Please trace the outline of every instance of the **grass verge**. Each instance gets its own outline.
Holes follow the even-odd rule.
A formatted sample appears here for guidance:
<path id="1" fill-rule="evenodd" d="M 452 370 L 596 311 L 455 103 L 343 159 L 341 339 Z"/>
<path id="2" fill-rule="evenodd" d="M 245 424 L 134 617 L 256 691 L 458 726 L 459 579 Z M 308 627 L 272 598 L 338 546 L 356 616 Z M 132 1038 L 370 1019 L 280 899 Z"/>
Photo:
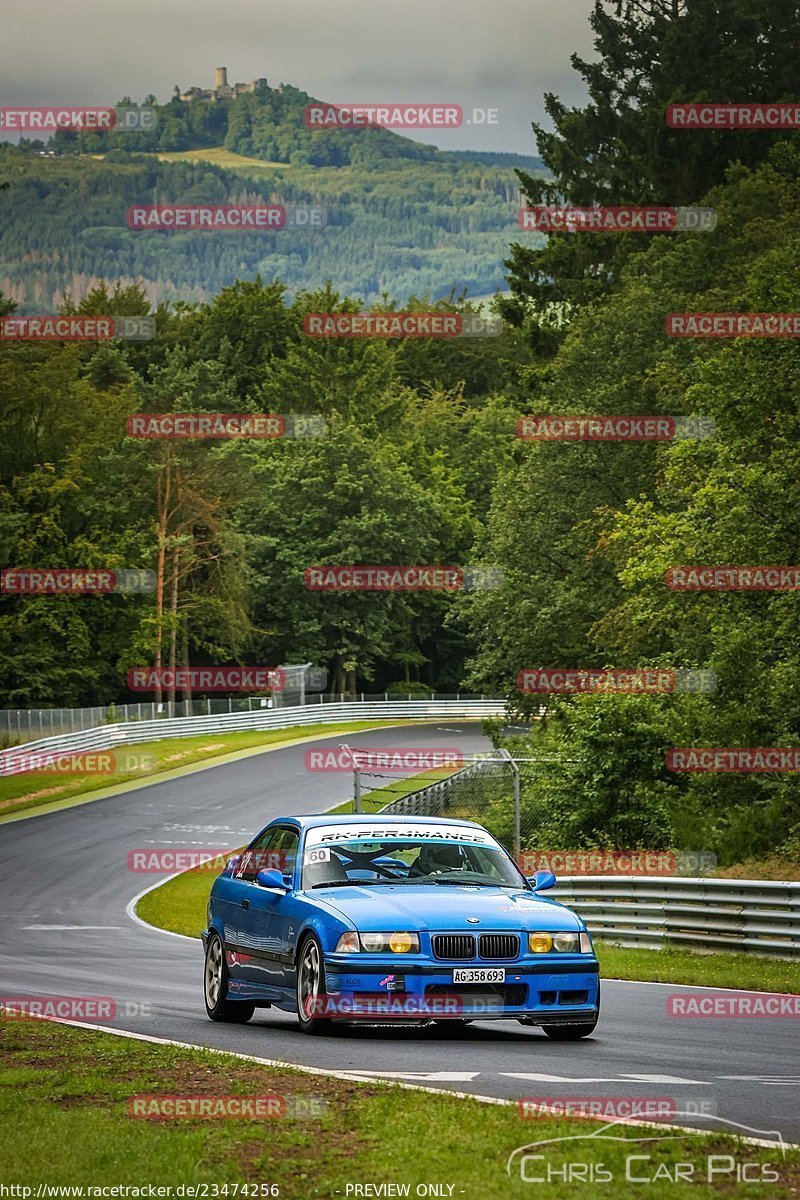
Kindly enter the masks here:
<path id="1" fill-rule="evenodd" d="M 700 953 L 669 945 L 661 949 L 626 948 L 598 941 L 596 946 L 603 974 L 610 978 L 676 983 L 781 993 L 800 994 L 800 963 L 765 956 L 731 952 Z"/>
<path id="2" fill-rule="evenodd" d="M 0 817 L 29 809 L 75 799 L 85 794 L 125 784 L 147 781 L 164 772 L 177 770 L 193 764 L 258 747 L 276 746 L 316 737 L 411 723 L 396 721 L 325 723 L 277 730 L 251 731 L 180 738 L 169 738 L 116 749 L 118 769 L 102 772 L 70 771 L 68 776 L 42 771 L 0 777 Z M 24 753 L 24 745 L 10 749 L 9 754 Z M 145 759 L 148 769 L 138 766 Z"/>
<path id="3" fill-rule="evenodd" d="M 732 1167 L 706 1188 L 707 1155 L 730 1155 L 736 1164 L 746 1161 L 779 1174 L 767 1193 L 776 1200 L 792 1195 L 800 1182 L 800 1152 L 748 1146 L 722 1133 L 676 1136 L 661 1128 L 614 1127 L 614 1135 L 630 1140 L 593 1142 L 585 1136 L 601 1127 L 597 1122 L 548 1116 L 521 1119 L 515 1106 L 487 1105 L 474 1101 L 269 1067 L 210 1052 L 144 1043 L 42 1021 L 0 1021 L 3 1064 L 0 1073 L 0 1176 L 6 1185 L 114 1186 L 143 1187 L 193 1185 L 209 1188 L 194 1195 L 233 1196 L 232 1184 L 248 1183 L 253 1189 L 238 1195 L 278 1196 L 283 1200 L 354 1196 L 353 1185 L 399 1184 L 383 1194 L 452 1196 L 472 1200 L 505 1200 L 531 1195 L 531 1183 L 522 1181 L 518 1164 L 510 1178 L 505 1169 L 509 1154 L 528 1143 L 584 1135 L 580 1142 L 564 1141 L 535 1149 L 546 1158 L 526 1165 L 528 1174 L 540 1175 L 579 1162 L 612 1174 L 614 1199 L 646 1195 L 653 1200 L 695 1200 L 700 1182 L 704 1195 L 741 1196 L 768 1191 L 736 1183 Z M 282 1097 L 285 1115 L 260 1120 L 237 1117 L 147 1119 L 130 1115 L 133 1097 L 173 1094 L 219 1103 L 223 1097 Z M 557 1174 L 546 1190 L 550 1200 L 586 1196 L 586 1184 L 566 1184 Z M 648 1158 L 636 1161 L 637 1175 L 661 1176 L 647 1186 L 625 1182 L 625 1159 L 636 1153 Z M 694 1165 L 696 1182 L 673 1181 L 678 1163 Z M 433 1193 L 416 1189 L 434 1182 L 443 1189 Z M 662 1134 L 666 1140 L 643 1143 L 638 1139 Z"/>

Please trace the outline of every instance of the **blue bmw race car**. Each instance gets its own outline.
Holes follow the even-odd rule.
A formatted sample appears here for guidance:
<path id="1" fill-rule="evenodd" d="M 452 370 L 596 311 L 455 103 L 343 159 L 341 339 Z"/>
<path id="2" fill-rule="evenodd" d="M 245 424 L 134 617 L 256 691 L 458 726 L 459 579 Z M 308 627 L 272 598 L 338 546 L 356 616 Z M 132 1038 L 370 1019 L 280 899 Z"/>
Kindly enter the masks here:
<path id="1" fill-rule="evenodd" d="M 527 1025 L 541 1025 L 549 1037 L 569 1041 L 593 1032 L 599 1016 L 599 967 L 586 926 L 574 912 L 539 893 L 556 882 L 548 870 L 526 880 L 512 858 L 482 826 L 465 820 L 379 815 L 284 817 L 271 822 L 213 883 L 204 938 L 204 997 L 210 1019 L 243 1023 L 259 1008 L 275 1007 L 297 1013 L 302 1031 L 321 1034 L 336 1021 L 357 1022 L 516 1019 Z"/>

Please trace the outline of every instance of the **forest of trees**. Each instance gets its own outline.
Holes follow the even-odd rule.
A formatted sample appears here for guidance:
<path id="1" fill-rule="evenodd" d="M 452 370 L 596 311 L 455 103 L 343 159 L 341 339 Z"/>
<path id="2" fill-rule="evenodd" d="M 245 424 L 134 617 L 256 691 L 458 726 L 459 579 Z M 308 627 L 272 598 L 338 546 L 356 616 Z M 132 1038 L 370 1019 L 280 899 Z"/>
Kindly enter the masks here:
<path id="1" fill-rule="evenodd" d="M 241 279 L 200 305 L 159 305 L 155 340 L 128 344 L 0 344 L 3 395 L 0 505 L 3 561 L 12 565 L 160 566 L 166 587 L 161 612 L 150 597 L 8 599 L 0 624 L 4 703 L 9 706 L 98 703 L 124 698 L 126 668 L 152 660 L 157 643 L 179 663 L 317 661 L 345 689 L 376 690 L 405 677 L 450 692 L 460 687 L 505 694 L 521 717 L 545 700 L 548 714 L 529 737 L 563 763 L 537 791 L 540 841 L 549 845 L 666 845 L 711 849 L 727 862 L 775 848 L 800 854 L 797 777 L 787 774 L 680 775 L 665 769 L 670 746 L 800 746 L 800 613 L 796 592 L 680 593 L 665 587 L 666 569 L 683 564 L 798 564 L 799 350 L 793 339 L 669 339 L 665 315 L 685 311 L 793 311 L 800 260 L 800 153 L 795 134 L 670 131 L 663 120 L 666 103 L 689 98 L 789 100 L 800 27 L 794 5 L 782 0 L 643 0 L 595 6 L 597 60 L 577 65 L 591 97 L 580 110 L 547 100 L 554 130 L 537 138 L 551 180 L 520 175 L 529 202 L 704 204 L 717 209 L 717 228 L 704 234 L 554 234 L 542 248 L 515 246 L 507 265 L 511 295 L 499 303 L 508 325 L 497 338 L 446 341 L 310 339 L 302 333 L 305 312 L 360 309 L 368 287 L 285 290 L 269 279 Z M 327 420 L 325 437 L 276 442 L 138 442 L 125 437 L 125 417 L 134 411 L 315 412 Z M 340 562 L 489 564 L 503 570 L 503 586 L 461 594 L 325 594 L 303 588 L 305 566 Z M 715 693 L 527 699 L 515 690 L 521 668 L 638 666 L 701 667 L 717 674 Z M 521 442 L 513 432 L 524 413 L 703 415 L 717 423 L 714 437 L 653 443 Z M 76 306 L 83 312 L 147 313 L 152 308 L 136 287 L 126 283 L 109 296 L 101 287 Z M 431 307 L 423 285 L 409 306 Z"/>

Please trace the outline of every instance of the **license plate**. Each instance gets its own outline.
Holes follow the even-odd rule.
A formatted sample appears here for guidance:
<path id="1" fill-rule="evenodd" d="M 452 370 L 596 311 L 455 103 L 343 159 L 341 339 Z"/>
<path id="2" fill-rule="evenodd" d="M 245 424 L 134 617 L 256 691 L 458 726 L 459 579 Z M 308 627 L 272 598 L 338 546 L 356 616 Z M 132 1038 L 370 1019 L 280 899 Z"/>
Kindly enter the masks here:
<path id="1" fill-rule="evenodd" d="M 505 968 L 465 968 L 453 970 L 453 983 L 462 983 L 480 982 L 485 983 L 503 983 L 505 979 Z"/>

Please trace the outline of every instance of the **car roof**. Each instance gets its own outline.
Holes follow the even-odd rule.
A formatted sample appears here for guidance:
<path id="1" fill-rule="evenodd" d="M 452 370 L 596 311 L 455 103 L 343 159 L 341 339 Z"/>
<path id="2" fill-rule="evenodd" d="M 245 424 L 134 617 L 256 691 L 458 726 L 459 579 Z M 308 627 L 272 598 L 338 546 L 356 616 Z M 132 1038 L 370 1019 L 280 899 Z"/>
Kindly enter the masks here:
<path id="1" fill-rule="evenodd" d="M 268 824 L 290 822 L 299 825 L 301 829 L 308 829 L 322 826 L 342 824 L 351 826 L 361 824 L 373 828 L 377 821 L 391 820 L 393 824 L 407 822 L 417 826 L 424 823 L 461 827 L 484 828 L 477 823 L 467 820 L 433 816 L 417 816 L 405 814 L 382 813 L 368 814 L 322 814 L 297 815 L 273 818 Z"/>

